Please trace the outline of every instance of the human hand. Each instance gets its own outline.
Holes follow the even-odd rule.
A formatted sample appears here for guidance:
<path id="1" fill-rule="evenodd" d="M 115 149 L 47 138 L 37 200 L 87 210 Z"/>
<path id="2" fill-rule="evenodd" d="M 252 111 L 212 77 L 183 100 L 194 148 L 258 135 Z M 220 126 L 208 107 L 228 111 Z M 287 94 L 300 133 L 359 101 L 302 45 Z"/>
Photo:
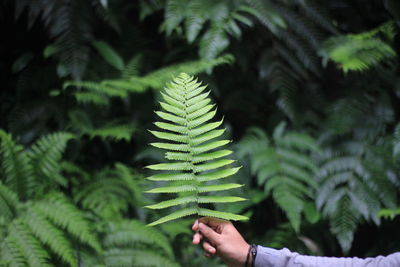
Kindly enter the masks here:
<path id="1" fill-rule="evenodd" d="M 240 267 L 244 266 L 249 249 L 250 246 L 236 229 L 231 222 L 214 218 L 204 217 L 195 221 L 192 227 L 192 230 L 197 231 L 193 236 L 193 244 L 197 245 L 202 241 L 202 245 L 206 256 L 218 255 L 229 267 Z"/>

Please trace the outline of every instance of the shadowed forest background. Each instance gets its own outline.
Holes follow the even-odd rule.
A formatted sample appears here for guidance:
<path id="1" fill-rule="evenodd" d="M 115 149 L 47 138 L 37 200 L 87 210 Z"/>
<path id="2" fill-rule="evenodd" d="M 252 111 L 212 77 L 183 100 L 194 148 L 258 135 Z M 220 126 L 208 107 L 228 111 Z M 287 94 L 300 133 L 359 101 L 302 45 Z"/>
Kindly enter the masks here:
<path id="1" fill-rule="evenodd" d="M 155 227 L 145 226 L 167 212 L 142 208 L 162 200 L 164 195 L 143 193 L 155 184 L 144 178 L 152 173 L 143 166 L 164 161 L 163 152 L 147 145 L 155 139 L 146 129 L 154 129 L 155 111 L 159 109 L 160 91 L 167 82 L 183 71 L 197 77 L 211 88 L 211 97 L 218 107 L 217 119 L 224 118 L 225 136 L 234 141 L 228 145 L 235 152 L 232 156 L 242 167 L 232 180 L 244 185 L 233 193 L 249 200 L 213 208 L 248 216 L 251 220 L 235 224 L 248 242 L 312 255 L 368 257 L 400 251 L 400 57 L 400 2 L 396 0 L 335 0 L 325 1 L 303 0 L 63 0 L 0 0 L 0 25 L 2 37 L 0 43 L 0 266 L 163 266 L 223 266 L 221 261 L 204 257 L 202 251 L 191 244 L 191 226 L 195 217 L 188 217 Z"/>

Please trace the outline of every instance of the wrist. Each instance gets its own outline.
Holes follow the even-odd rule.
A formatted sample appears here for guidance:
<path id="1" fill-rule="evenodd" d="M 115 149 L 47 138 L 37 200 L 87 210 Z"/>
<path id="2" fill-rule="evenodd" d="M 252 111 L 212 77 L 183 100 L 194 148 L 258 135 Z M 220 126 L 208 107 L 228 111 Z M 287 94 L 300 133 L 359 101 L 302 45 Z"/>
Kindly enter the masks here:
<path id="1" fill-rule="evenodd" d="M 251 248 L 251 245 L 246 243 L 246 245 L 242 251 L 241 255 L 242 255 L 240 259 L 240 266 L 245 266 L 248 261 L 249 252 Z"/>
<path id="2" fill-rule="evenodd" d="M 249 250 L 251 247 L 249 244 L 245 243 L 244 245 L 240 246 L 240 248 L 233 253 L 235 254 L 231 255 L 232 256 L 224 259 L 226 259 L 225 263 L 226 263 L 228 267 L 243 267 L 245 266 L 247 257 Z M 229 259 L 230 257 L 230 261 Z"/>

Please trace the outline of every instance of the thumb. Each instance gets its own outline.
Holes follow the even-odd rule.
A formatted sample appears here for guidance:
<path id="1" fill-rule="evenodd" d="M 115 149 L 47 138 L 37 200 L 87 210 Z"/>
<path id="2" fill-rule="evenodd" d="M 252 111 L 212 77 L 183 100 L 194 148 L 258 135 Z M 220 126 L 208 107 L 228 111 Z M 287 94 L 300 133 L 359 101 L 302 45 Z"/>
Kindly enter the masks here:
<path id="1" fill-rule="evenodd" d="M 199 225 L 199 229 L 200 231 L 203 235 L 205 237 L 213 244 L 216 245 L 218 245 L 220 240 L 220 235 L 211 228 L 207 226 L 207 225 L 200 222 Z"/>

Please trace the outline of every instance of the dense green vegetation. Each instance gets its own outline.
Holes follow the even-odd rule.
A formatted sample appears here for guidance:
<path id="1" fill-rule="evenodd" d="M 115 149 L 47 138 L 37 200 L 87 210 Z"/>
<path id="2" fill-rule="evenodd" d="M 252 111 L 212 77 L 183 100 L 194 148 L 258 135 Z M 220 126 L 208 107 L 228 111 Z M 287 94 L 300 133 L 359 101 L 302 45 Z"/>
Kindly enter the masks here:
<path id="1" fill-rule="evenodd" d="M 164 161 L 164 152 L 147 145 L 157 140 L 146 129 L 154 130 L 155 110 L 160 110 L 161 90 L 167 81 L 183 72 L 197 76 L 211 88 L 210 98 L 218 105 L 217 118 L 223 118 L 224 136 L 232 141 L 227 149 L 236 152 L 229 156 L 243 166 L 230 180 L 246 186 L 230 190 L 229 194 L 249 199 L 235 203 L 212 203 L 208 207 L 249 217 L 249 221 L 235 224 L 249 242 L 316 255 L 355 256 L 363 257 L 400 251 L 400 199 L 400 57 L 400 4 L 395 0 L 337 0 L 325 1 L 303 0 L 143 0 L 139 1 L 75 0 L 58 1 L 2 0 L 0 4 L 0 23 L 3 37 L 0 46 L 1 63 L 0 118 L 0 266 L 221 266 L 220 261 L 203 257 L 201 250 L 191 246 L 191 226 L 194 218 L 186 218 L 152 227 L 144 226 L 167 214 L 157 209 L 143 208 L 170 199 L 161 194 L 143 193 L 161 184 L 144 179 L 155 173 L 143 167 Z"/>

